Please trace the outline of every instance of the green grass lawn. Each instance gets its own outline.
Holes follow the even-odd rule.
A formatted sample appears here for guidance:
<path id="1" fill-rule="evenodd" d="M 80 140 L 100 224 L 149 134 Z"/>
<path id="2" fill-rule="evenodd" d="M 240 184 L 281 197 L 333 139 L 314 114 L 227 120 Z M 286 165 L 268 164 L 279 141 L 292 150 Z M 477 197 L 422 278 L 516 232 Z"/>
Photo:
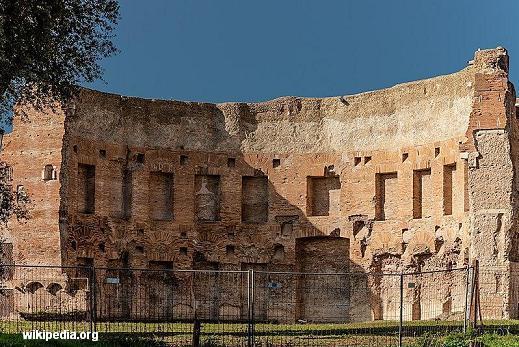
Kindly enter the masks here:
<path id="1" fill-rule="evenodd" d="M 164 343 L 175 346 L 191 346 L 193 324 L 184 322 L 166 323 L 121 322 L 96 322 L 94 330 L 100 333 L 99 342 L 54 341 L 50 344 L 44 344 L 40 341 L 27 342 L 21 339 L 21 331 L 37 330 L 58 331 L 66 330 L 73 331 L 90 331 L 90 324 L 86 322 L 63 322 L 21 321 L 0 321 L 0 346 L 37 346 L 41 345 L 58 346 L 160 346 Z M 278 324 L 258 323 L 254 325 L 255 340 L 258 346 L 274 347 L 279 346 L 395 346 L 398 341 L 398 321 L 372 321 L 361 323 L 329 324 Z M 462 329 L 463 321 L 433 321 L 409 321 L 404 324 L 404 341 L 406 346 L 431 346 L 434 340 L 434 346 L 459 347 L 465 346 L 462 341 L 449 342 L 449 338 L 458 336 Z M 200 338 L 203 346 L 211 347 L 228 346 L 246 346 L 248 324 L 220 322 L 221 323 L 202 323 Z M 484 321 L 487 332 L 512 333 L 519 331 L 519 320 Z M 519 346 L 519 342 L 515 336 L 484 335 L 477 340 L 485 346 Z"/>
<path id="2" fill-rule="evenodd" d="M 100 339 L 96 342 L 92 341 L 60 340 L 52 340 L 48 341 L 36 340 L 24 340 L 21 334 L 0 334 L 0 346 L 27 347 L 47 346 L 66 347 L 72 347 L 76 346 L 87 347 L 125 347 L 129 346 L 144 347 L 148 346 L 152 347 L 167 346 L 169 345 L 163 341 L 133 337 L 122 336 Z"/>
<path id="3" fill-rule="evenodd" d="M 292 331 L 297 332 L 319 331 L 334 333 L 346 333 L 358 330 L 369 331 L 389 331 L 394 329 L 398 330 L 398 321 L 370 321 L 369 322 L 334 324 L 321 323 L 317 324 L 287 324 L 255 323 L 255 329 L 256 333 L 271 333 Z M 163 333 L 167 332 L 178 333 L 192 332 L 192 323 L 179 322 L 167 323 L 123 322 L 96 322 L 95 330 L 101 332 L 136 332 Z M 28 321 L 18 320 L 20 321 L 0 321 L 0 331 L 12 333 L 36 329 L 57 330 L 63 330 L 90 331 L 90 322 Z M 404 321 L 404 330 L 409 330 L 423 328 L 453 328 L 458 329 L 463 326 L 463 321 L 441 321 L 430 320 L 426 321 Z M 247 323 L 232 323 L 228 322 L 210 323 L 201 322 L 203 331 L 208 333 L 229 332 L 241 333 L 247 331 Z M 519 320 L 489 320 L 484 322 L 485 327 L 504 327 L 512 329 L 519 329 Z"/>
<path id="4" fill-rule="evenodd" d="M 135 346 L 140 347 L 148 346 L 152 347 L 173 346 L 191 346 L 191 340 L 161 340 L 115 335 L 101 337 L 98 342 L 87 341 L 53 340 L 48 342 L 35 340 L 31 341 L 23 340 L 20 334 L 0 334 L 0 346 L 27 347 L 45 346 L 68 347 L 80 346 L 89 347 L 118 347 Z M 285 346 L 345 346 L 368 347 L 396 346 L 398 342 L 397 336 L 366 336 L 351 335 L 347 336 L 335 336 L 304 338 L 296 338 L 288 336 L 282 337 L 278 336 L 268 340 L 256 339 L 256 346 L 280 347 Z M 404 346 L 415 347 L 470 347 L 472 342 L 473 346 L 487 347 L 519 347 L 519 335 L 500 335 L 486 334 L 478 337 L 460 334 L 443 335 L 414 338 L 405 338 L 403 342 Z M 229 337 L 225 339 L 220 339 L 209 336 L 201 339 L 201 347 L 246 346 L 246 340 Z"/>

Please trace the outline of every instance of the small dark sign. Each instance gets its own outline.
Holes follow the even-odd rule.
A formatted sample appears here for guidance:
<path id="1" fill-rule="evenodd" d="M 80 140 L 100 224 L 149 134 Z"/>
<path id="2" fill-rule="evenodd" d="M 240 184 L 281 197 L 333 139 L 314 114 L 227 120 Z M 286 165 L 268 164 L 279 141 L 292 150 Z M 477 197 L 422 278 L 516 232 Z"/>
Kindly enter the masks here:
<path id="1" fill-rule="evenodd" d="M 277 289 L 281 288 L 281 284 L 277 282 L 270 282 L 267 284 L 267 288 L 273 289 Z"/>

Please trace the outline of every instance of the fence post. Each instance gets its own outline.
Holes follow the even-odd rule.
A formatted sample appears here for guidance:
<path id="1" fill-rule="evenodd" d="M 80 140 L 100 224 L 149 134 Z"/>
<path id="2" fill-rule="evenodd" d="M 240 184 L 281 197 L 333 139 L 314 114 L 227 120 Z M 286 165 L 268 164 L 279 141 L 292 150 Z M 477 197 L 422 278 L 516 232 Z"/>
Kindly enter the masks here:
<path id="1" fill-rule="evenodd" d="M 192 347 L 200 347 L 201 325 L 201 323 L 198 317 L 198 305 L 195 294 L 194 287 L 194 283 L 196 282 L 196 278 L 197 272 L 189 272 L 191 280 L 190 281 L 190 293 L 192 301 L 192 306 L 194 309 L 193 327 L 192 334 Z"/>
<path id="2" fill-rule="evenodd" d="M 400 274 L 400 293 L 399 320 L 399 342 L 397 346 L 402 347 L 403 319 L 403 295 L 404 287 L 403 289 L 404 279 L 404 275 L 402 271 Z"/>
<path id="3" fill-rule="evenodd" d="M 473 298 L 472 297 L 473 303 L 473 310 L 472 308 L 471 313 L 473 316 L 473 325 L 475 329 L 477 328 L 477 324 L 478 314 L 482 315 L 481 314 L 479 305 L 480 305 L 479 281 L 479 260 L 475 260 L 474 262 L 473 271 L 473 284 L 472 288 Z"/>
<path id="4" fill-rule="evenodd" d="M 464 317 L 463 328 L 463 332 L 466 333 L 467 329 L 467 324 L 469 316 L 469 300 L 470 280 L 470 273 L 471 273 L 470 269 L 471 269 L 469 264 L 467 264 L 466 273 L 466 281 L 465 298 Z"/>
<path id="5" fill-rule="evenodd" d="M 90 307 L 89 306 L 90 312 L 90 331 L 92 334 L 95 330 L 96 324 L 96 309 L 97 311 L 96 304 L 96 273 L 94 265 L 93 264 L 90 268 L 89 284 L 90 298 L 90 303 L 89 301 Z"/>
<path id="6" fill-rule="evenodd" d="M 247 295 L 248 317 L 248 324 L 247 335 L 248 339 L 247 342 L 247 346 L 250 347 L 254 346 L 254 270 L 250 269 L 247 273 Z"/>
<path id="7" fill-rule="evenodd" d="M 195 317 L 193 323 L 193 327 L 192 346 L 195 347 L 200 347 L 201 324 L 200 320 L 197 317 L 195 313 Z"/>
<path id="8" fill-rule="evenodd" d="M 250 303 L 251 299 L 250 293 L 251 281 L 250 270 L 248 270 L 247 273 L 247 294 L 246 292 L 247 298 L 247 347 L 251 347 L 251 307 Z"/>

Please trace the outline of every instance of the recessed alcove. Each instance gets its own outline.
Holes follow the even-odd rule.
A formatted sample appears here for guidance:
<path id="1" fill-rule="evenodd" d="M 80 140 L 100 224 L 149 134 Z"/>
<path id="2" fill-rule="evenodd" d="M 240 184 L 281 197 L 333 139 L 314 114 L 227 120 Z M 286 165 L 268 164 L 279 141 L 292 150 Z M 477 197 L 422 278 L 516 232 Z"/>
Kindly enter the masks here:
<path id="1" fill-rule="evenodd" d="M 95 175 L 95 165 L 82 164 L 78 164 L 77 189 L 77 204 L 79 213 L 89 214 L 93 214 L 95 211 L 95 182 L 96 184 Z"/>
<path id="2" fill-rule="evenodd" d="M 421 170 L 413 170 L 413 218 L 418 219 L 425 217 L 429 217 L 432 213 L 431 208 L 432 201 L 431 200 L 432 186 L 431 169 L 425 169 Z"/>
<path id="3" fill-rule="evenodd" d="M 150 172 L 149 179 L 149 205 L 150 217 L 154 220 L 169 220 L 173 219 L 173 205 L 174 183 L 174 177 L 172 173 L 158 172 Z"/>
<path id="4" fill-rule="evenodd" d="M 321 216 L 338 215 L 340 206 L 340 194 L 341 184 L 339 176 L 331 176 L 329 177 L 307 177 L 307 216 Z"/>
<path id="5" fill-rule="evenodd" d="M 216 175 L 195 175 L 195 214 L 197 222 L 211 222 L 219 220 L 220 204 L 220 176 Z"/>
<path id="6" fill-rule="evenodd" d="M 375 192 L 376 196 L 375 213 L 375 220 L 381 220 L 392 219 L 397 216 L 398 198 L 399 195 L 398 178 L 396 171 L 389 173 L 377 173 L 375 177 Z"/>
<path id="7" fill-rule="evenodd" d="M 242 222 L 249 223 L 265 223 L 268 219 L 268 178 L 264 176 L 244 176 L 242 179 L 242 207 L 241 212 L 242 218 Z"/>
<path id="8" fill-rule="evenodd" d="M 453 179 L 455 175 L 456 171 L 456 164 L 452 164 L 450 165 L 444 165 L 443 170 L 443 209 L 444 215 L 453 215 Z"/>

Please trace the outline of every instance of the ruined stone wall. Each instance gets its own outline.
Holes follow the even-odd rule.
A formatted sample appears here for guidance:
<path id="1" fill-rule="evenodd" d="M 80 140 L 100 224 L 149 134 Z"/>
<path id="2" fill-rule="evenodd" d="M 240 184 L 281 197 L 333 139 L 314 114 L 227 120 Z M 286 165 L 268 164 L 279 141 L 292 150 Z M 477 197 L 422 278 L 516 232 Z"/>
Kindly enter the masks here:
<path id="1" fill-rule="evenodd" d="M 503 276 L 501 290 L 507 292 L 506 298 L 508 299 L 507 306 L 509 309 L 509 314 L 511 318 L 519 318 L 519 231 L 518 224 L 519 218 L 518 214 L 519 210 L 519 161 L 519 124 L 517 120 L 518 112 L 516 99 L 516 103 L 510 113 L 512 115 L 510 125 L 510 139 L 511 155 L 513 167 L 513 177 L 511 193 L 511 200 L 512 208 L 510 220 L 510 228 L 504 236 L 504 257 L 508 260 L 509 268 L 505 268 L 507 276 Z"/>
<path id="2" fill-rule="evenodd" d="M 9 168 L 7 182 L 12 186 L 16 200 L 21 202 L 27 195 L 31 201 L 25 205 L 28 209 L 28 219 L 18 220 L 14 217 L 4 226 L 0 227 L 0 245 L 3 255 L 2 264 L 17 266 L 4 268 L 2 279 L 2 303 L 3 309 L 0 314 L 2 318 L 16 319 L 29 313 L 37 297 L 40 304 L 51 309 L 50 315 L 55 314 L 58 307 L 75 307 L 75 303 L 85 306 L 85 295 L 76 295 L 60 290 L 66 286 L 66 278 L 59 268 L 31 268 L 18 266 L 24 264 L 36 265 L 61 264 L 62 257 L 59 225 L 60 187 L 59 176 L 61 172 L 61 157 L 64 129 L 64 115 L 59 107 L 40 112 L 19 105 L 14 111 L 13 132 L 4 136 L 1 154 L 1 160 L 7 164 Z"/>
<path id="3" fill-rule="evenodd" d="M 441 254 L 434 266 L 444 265 L 448 262 L 461 264 L 463 259 L 445 260 L 451 247 L 458 248 L 463 240 L 463 226 L 466 215 L 465 162 L 459 158 L 458 143 L 463 142 L 471 110 L 474 79 L 473 67 L 469 67 L 459 73 L 400 85 L 385 90 L 337 98 L 283 98 L 259 104 L 210 104 L 144 100 L 84 91 L 73 113 L 66 121 L 65 164 L 69 173 L 62 206 L 68 224 L 61 229 L 65 244 L 64 261 L 76 264 L 76 258 L 94 258 L 102 264 L 125 249 L 129 251 L 132 265 L 146 265 L 149 260 L 170 261 L 181 267 L 191 267 L 194 254 L 202 254 L 205 260 L 234 266 L 250 262 L 293 266 L 295 241 L 298 237 L 333 234 L 351 239 L 351 259 L 362 269 L 377 268 L 378 256 L 407 256 Z M 78 198 L 82 200 L 83 189 L 78 189 L 78 167 L 94 166 L 96 183 L 95 214 L 78 213 Z M 170 175 L 171 193 L 165 201 L 153 182 L 158 172 Z M 150 215 L 164 211 L 159 205 L 167 200 L 172 206 L 165 219 Z M 131 189 L 122 189 L 130 175 Z M 130 199 L 131 207 L 123 206 Z"/>
<path id="4" fill-rule="evenodd" d="M 144 100 L 84 91 L 74 110 L 66 120 L 63 165 L 68 173 L 62 196 L 62 216 L 63 263 L 70 264 L 118 265 L 123 255 L 130 267 L 147 268 L 153 263 L 173 268 L 198 268 L 273 271 L 297 270 L 300 265 L 296 253 L 296 240 L 311 236 L 338 236 L 349 239 L 350 271 L 376 271 L 457 267 L 468 262 L 466 163 L 459 155 L 459 144 L 464 142 L 472 103 L 474 72 L 470 67 L 456 74 L 401 85 L 382 91 L 343 97 L 322 99 L 284 98 L 260 104 L 207 104 Z M 368 296 L 381 301 L 381 309 L 356 309 L 356 304 L 341 319 L 391 318 L 396 315 L 392 282 L 376 283 L 361 277 Z M 288 316 L 303 317 L 296 290 L 301 284 L 300 279 L 284 280 L 279 299 L 292 304 L 282 312 L 272 307 L 280 303 L 266 302 L 257 319 L 287 320 Z M 95 199 L 84 199 L 88 189 L 87 168 L 95 178 Z M 219 311 L 208 307 L 207 315 L 214 318 Z M 93 208 L 85 213 L 84 205 L 93 203 Z"/>
<path id="5" fill-rule="evenodd" d="M 60 198 L 59 193 L 60 187 L 59 176 L 61 172 L 61 155 L 64 131 L 64 115 L 59 107 L 40 112 L 20 106 L 15 109 L 13 124 L 14 131 L 4 136 L 1 155 L 1 160 L 6 162 L 12 170 L 12 178 L 10 182 L 16 194 L 16 199 L 21 194 L 27 194 L 31 200 L 29 207 L 29 219 L 19 221 L 14 218 L 10 221 L 8 227 L 2 230 L 2 235 L 8 243 L 12 243 L 13 247 L 12 254 L 14 263 L 21 264 L 61 264 L 61 255 L 60 236 L 58 227 Z"/>
<path id="6" fill-rule="evenodd" d="M 304 237 L 327 236 L 348 238 L 348 271 L 393 272 L 462 267 L 478 257 L 482 264 L 506 266 L 514 247 L 510 248 L 515 221 L 515 158 L 509 154 L 516 150 L 513 126 L 513 88 L 508 81 L 508 57 L 503 49 L 477 52 L 474 61 L 460 72 L 377 91 L 348 96 L 321 99 L 288 97 L 261 103 L 236 103 L 212 104 L 129 98 L 84 89 L 65 116 L 49 118 L 29 114 L 29 122 L 17 123 L 1 156 L 12 157 L 15 173 L 35 182 L 31 188 L 37 208 L 47 211 L 29 220 L 20 235 L 26 235 L 46 223 L 49 236 L 41 243 L 57 255 L 45 258 L 48 262 L 113 268 L 120 267 L 174 269 L 196 268 L 271 271 L 296 271 L 301 265 L 296 253 L 296 242 Z M 352 293 L 351 302 L 369 296 L 369 307 L 351 305 L 348 319 L 393 318 L 397 315 L 391 278 L 374 279 L 358 278 L 351 283 L 365 286 L 365 291 Z M 431 310 L 418 300 L 434 292 L 447 292 L 454 279 L 449 278 L 436 284 L 424 283 L 406 293 L 412 318 L 451 314 L 460 307 L 450 296 L 436 300 Z M 43 180 L 36 169 L 43 170 L 42 149 L 57 156 L 43 158 L 55 160 L 60 182 Z M 42 129 L 50 129 L 52 143 L 24 139 L 25 128 L 42 137 Z M 46 204 L 42 188 L 53 183 L 52 204 Z M 297 280 L 288 280 L 282 288 L 296 296 Z M 41 248 L 35 247 L 26 253 L 31 260 L 40 261 Z M 277 308 L 265 307 L 264 318 L 272 317 Z M 507 315 L 513 299 L 505 298 L 503 312 Z M 41 151 L 28 156 L 20 151 L 34 147 Z M 238 316 L 242 315 L 240 306 L 228 307 Z M 145 283 L 147 279 L 131 278 L 128 283 Z M 294 302 L 289 310 L 296 316 L 299 309 Z M 218 306 L 206 314 L 220 315 Z M 28 247 L 21 237 L 19 247 Z M 327 263 L 324 255 L 316 263 Z"/>
<path id="7" fill-rule="evenodd" d="M 469 166 L 468 181 L 470 220 L 469 230 L 471 237 L 470 244 L 471 248 L 470 252 L 472 259 L 478 260 L 481 269 L 480 276 L 480 285 L 483 317 L 494 318 L 507 318 L 515 316 L 517 311 L 517 298 L 512 299 L 511 295 L 512 282 L 517 280 L 511 278 L 511 272 L 514 249 L 512 240 L 517 232 L 517 192 L 516 188 L 517 152 L 517 130 L 515 106 L 515 91 L 513 86 L 508 80 L 508 57 L 504 50 L 478 52 L 482 68 L 476 75 L 474 102 L 470 125 L 467 131 L 473 135 L 461 148 Z"/>

